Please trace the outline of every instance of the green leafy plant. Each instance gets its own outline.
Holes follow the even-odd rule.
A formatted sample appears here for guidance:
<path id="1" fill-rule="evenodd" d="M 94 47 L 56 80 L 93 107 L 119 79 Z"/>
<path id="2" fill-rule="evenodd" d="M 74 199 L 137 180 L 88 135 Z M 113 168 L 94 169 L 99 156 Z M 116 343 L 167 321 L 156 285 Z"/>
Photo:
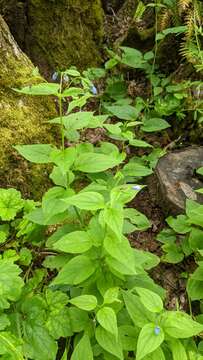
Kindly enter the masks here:
<path id="1" fill-rule="evenodd" d="M 152 226 L 146 216 L 130 206 L 131 201 L 143 189 L 142 178 L 151 175 L 159 157 L 166 151 L 156 148 L 141 157 L 136 155 L 126 162 L 126 145 L 138 147 L 152 147 L 142 137 L 144 133 L 165 130 L 169 125 L 157 112 L 153 113 L 148 105 L 138 98 L 136 104 L 105 104 L 107 115 L 99 115 L 89 111 L 82 111 L 89 98 L 98 95 L 92 80 L 105 74 L 101 70 L 87 71 L 82 74 L 73 67 L 58 74 L 59 83 L 44 83 L 16 90 L 21 94 L 37 96 L 47 95 L 56 97 L 60 115 L 49 122 L 60 126 L 61 144 L 57 145 L 47 144 L 15 145 L 15 149 L 27 160 L 39 164 L 52 164 L 50 177 L 54 184 L 43 196 L 40 203 L 22 199 L 20 193 L 13 189 L 0 189 L 0 243 L 5 245 L 0 258 L 0 353 L 2 359 L 65 360 L 95 359 L 99 360 L 128 359 L 186 359 L 192 356 L 200 359 L 201 353 L 192 338 L 199 335 L 203 330 L 203 325 L 182 311 L 167 311 L 164 307 L 165 291 L 151 279 L 148 271 L 159 263 L 159 259 L 156 255 L 131 247 L 127 235 L 137 231 L 144 231 Z M 200 225 L 199 206 L 189 201 L 187 211 L 187 219 L 169 219 L 168 223 L 175 231 L 179 228 L 181 234 L 190 233 Z M 121 141 L 121 147 L 105 140 L 96 145 L 81 141 L 81 130 L 90 128 L 104 128 L 110 137 Z M 132 67 L 134 53 L 125 47 L 123 56 L 113 60 Z M 146 58 L 136 52 L 139 66 L 149 68 Z M 109 122 L 112 114 L 123 121 L 117 124 Z M 131 129 L 140 125 L 139 133 L 136 137 Z M 180 92 L 175 88 L 174 93 Z"/>

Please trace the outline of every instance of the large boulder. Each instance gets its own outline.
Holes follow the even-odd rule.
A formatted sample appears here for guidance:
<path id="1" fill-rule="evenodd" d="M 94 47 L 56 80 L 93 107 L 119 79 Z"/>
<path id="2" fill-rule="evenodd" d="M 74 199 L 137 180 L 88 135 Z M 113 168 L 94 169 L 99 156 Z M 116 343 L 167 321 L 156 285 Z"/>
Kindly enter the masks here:
<path id="1" fill-rule="evenodd" d="M 159 203 L 165 212 L 176 215 L 177 214 L 184 213 L 185 209 L 185 203 L 186 199 L 189 199 L 203 203 L 203 195 L 202 195 L 194 191 L 203 187 L 203 180 L 196 175 L 196 169 L 197 169 L 203 166 L 203 147 L 192 146 L 187 148 L 169 153 L 160 159 L 158 163 L 155 171 L 157 178 L 159 193 Z"/>

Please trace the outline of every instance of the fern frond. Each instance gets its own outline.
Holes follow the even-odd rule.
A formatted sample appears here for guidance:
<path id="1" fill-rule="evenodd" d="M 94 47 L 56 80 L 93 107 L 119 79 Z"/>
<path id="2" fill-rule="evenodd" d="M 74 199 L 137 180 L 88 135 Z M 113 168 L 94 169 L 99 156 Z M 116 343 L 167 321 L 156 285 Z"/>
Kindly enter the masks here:
<path id="1" fill-rule="evenodd" d="M 194 7 L 193 12 L 196 25 L 199 25 L 199 27 L 202 23 L 202 8 L 199 1 L 195 1 L 194 3 Z"/>
<path id="2" fill-rule="evenodd" d="M 191 40 L 187 42 L 183 42 L 180 47 L 180 52 L 181 56 L 185 57 L 186 58 L 188 62 L 193 63 L 191 64 L 196 65 L 199 61 L 199 55 L 198 48 L 196 44 L 193 40 Z"/>
<path id="3" fill-rule="evenodd" d="M 171 11 L 168 9 L 164 9 L 160 15 L 159 18 L 159 27 L 160 31 L 162 31 L 167 28 L 170 27 L 172 16 L 173 15 Z"/>
<path id="4" fill-rule="evenodd" d="M 187 30 L 185 34 L 185 38 L 186 40 L 190 40 L 192 37 L 194 33 L 194 14 L 192 8 L 189 12 L 188 10 L 186 17 L 185 15 L 185 23 L 187 27 Z"/>
<path id="5" fill-rule="evenodd" d="M 184 13 L 190 5 L 191 3 L 192 5 L 192 0 L 179 0 L 178 3 L 179 14 L 182 15 L 182 13 Z"/>

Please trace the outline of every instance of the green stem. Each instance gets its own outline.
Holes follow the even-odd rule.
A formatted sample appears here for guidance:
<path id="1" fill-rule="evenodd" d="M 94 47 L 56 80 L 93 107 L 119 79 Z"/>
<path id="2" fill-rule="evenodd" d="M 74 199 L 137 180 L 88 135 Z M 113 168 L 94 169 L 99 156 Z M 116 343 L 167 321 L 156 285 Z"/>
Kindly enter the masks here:
<path id="1" fill-rule="evenodd" d="M 66 346 L 67 356 L 69 354 L 71 341 L 71 337 L 69 337 L 67 342 L 67 339 L 66 342 Z"/>
<path id="2" fill-rule="evenodd" d="M 62 101 L 62 89 L 63 77 L 63 73 L 61 73 L 60 83 L 60 87 L 59 92 L 60 93 L 59 100 L 59 113 L 61 128 L 61 139 L 62 149 L 63 151 L 65 147 L 64 143 L 65 145 L 65 138 L 63 122 L 62 115 L 63 117 Z"/>
<path id="3" fill-rule="evenodd" d="M 188 300 L 190 313 L 191 317 L 193 317 L 192 306 L 190 297 L 188 295 Z"/>
<path id="4" fill-rule="evenodd" d="M 158 47 L 157 35 L 158 31 L 158 16 L 157 1 L 155 3 L 155 41 L 154 56 L 152 67 L 151 73 L 151 77 L 154 72 L 154 68 L 155 68 L 157 53 Z"/>

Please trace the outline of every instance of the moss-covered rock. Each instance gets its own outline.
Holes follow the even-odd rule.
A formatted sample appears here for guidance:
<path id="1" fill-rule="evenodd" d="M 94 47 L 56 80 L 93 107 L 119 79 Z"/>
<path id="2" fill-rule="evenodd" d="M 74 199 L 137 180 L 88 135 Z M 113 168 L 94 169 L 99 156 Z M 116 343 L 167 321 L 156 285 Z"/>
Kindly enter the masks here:
<path id="1" fill-rule="evenodd" d="M 31 0 L 27 1 L 13 0 L 0 0 L 2 11 L 16 40 L 25 53 L 30 57 L 33 62 L 44 70 L 53 70 L 57 68 L 66 68 L 73 64 L 81 69 L 97 65 L 101 62 L 100 53 L 103 37 L 103 9 L 101 4 L 101 0 Z"/>
<path id="2" fill-rule="evenodd" d="M 14 87 L 20 87 L 38 81 L 44 81 L 41 77 L 34 75 L 34 67 L 31 62 L 20 49 L 12 37 L 6 24 L 0 15 L 0 134 L 0 187 L 13 186 L 23 191 L 24 195 L 35 195 L 37 198 L 46 186 L 46 182 L 44 178 L 44 172 L 36 167 L 29 164 L 16 154 L 12 146 L 16 144 L 40 143 L 46 143 L 53 142 L 53 137 L 49 128 L 45 125 L 45 121 L 49 118 L 55 115 L 55 108 L 53 102 L 47 98 L 23 96 L 18 94 L 11 89 Z"/>
<path id="3" fill-rule="evenodd" d="M 29 23 L 28 31 L 26 35 L 26 51 L 34 63 L 46 66 L 48 62 L 49 67 L 53 69 L 58 68 L 66 68 L 71 65 L 75 65 L 81 69 L 99 64 L 100 58 L 99 50 L 102 42 L 102 36 L 103 14 L 100 0 L 30 0 L 28 9 Z"/>

